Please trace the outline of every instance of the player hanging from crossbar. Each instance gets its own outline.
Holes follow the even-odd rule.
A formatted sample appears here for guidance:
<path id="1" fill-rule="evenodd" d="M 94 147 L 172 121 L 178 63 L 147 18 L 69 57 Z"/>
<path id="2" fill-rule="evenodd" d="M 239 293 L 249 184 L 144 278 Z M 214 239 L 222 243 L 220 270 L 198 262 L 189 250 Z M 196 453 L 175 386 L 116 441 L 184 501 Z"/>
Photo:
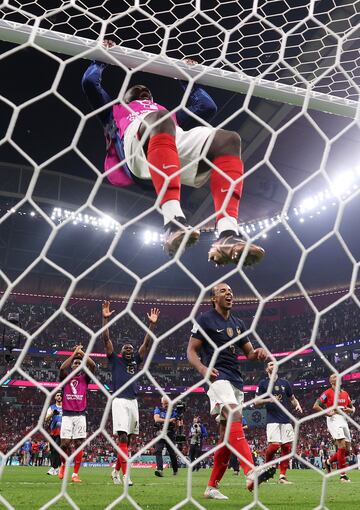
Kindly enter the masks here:
<path id="1" fill-rule="evenodd" d="M 160 205 L 164 220 L 164 248 L 170 256 L 174 256 L 184 239 L 187 247 L 195 244 L 200 236 L 200 231 L 188 225 L 180 201 L 181 184 L 201 188 L 209 179 L 216 215 L 216 226 L 219 237 L 210 247 L 208 258 L 218 264 L 237 263 L 246 246 L 246 242 L 239 233 L 238 224 L 239 205 L 242 193 L 244 168 L 241 158 L 241 142 L 239 133 L 200 125 L 187 130 L 183 129 L 192 117 L 182 110 L 172 114 L 164 107 L 154 102 L 152 93 L 145 85 L 135 85 L 126 91 L 121 103 L 116 103 L 98 113 L 104 128 L 107 145 L 105 169 L 117 168 L 107 176 L 114 185 L 124 186 L 141 181 L 152 181 L 157 194 L 161 194 Z M 82 80 L 83 89 L 92 107 L 97 110 L 112 101 L 102 86 L 102 74 L 106 64 L 93 62 L 86 71 Z M 212 99 L 202 88 L 195 84 L 190 94 L 186 109 L 207 122 L 218 109 Z M 250 245 L 243 265 L 251 265 L 260 261 L 265 253 L 261 247 Z M 114 42 L 106 40 L 103 47 L 108 48 L 115 46 Z M 187 60 L 188 64 L 195 62 Z"/>

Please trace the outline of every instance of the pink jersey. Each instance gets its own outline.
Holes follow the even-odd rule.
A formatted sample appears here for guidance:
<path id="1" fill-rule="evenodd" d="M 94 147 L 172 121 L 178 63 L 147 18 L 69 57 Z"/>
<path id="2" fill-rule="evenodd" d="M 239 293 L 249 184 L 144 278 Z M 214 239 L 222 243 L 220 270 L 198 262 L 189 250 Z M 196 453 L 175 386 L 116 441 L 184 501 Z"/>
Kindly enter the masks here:
<path id="1" fill-rule="evenodd" d="M 129 103 L 126 107 L 121 104 L 117 104 L 113 105 L 113 117 L 118 129 L 118 137 L 122 139 L 126 130 L 130 124 L 140 116 L 146 113 L 163 110 L 167 110 L 162 106 L 149 100 L 136 100 Z M 108 175 L 108 179 L 113 185 L 122 187 L 134 184 L 134 180 L 123 167 L 119 167 L 120 159 L 113 140 L 108 144 L 104 167 L 105 171 L 118 166 L 115 170 Z M 171 117 L 177 125 L 176 115 L 172 113 Z"/>
<path id="2" fill-rule="evenodd" d="M 140 116 L 146 113 L 157 111 L 166 110 L 166 108 L 152 101 L 148 100 L 136 100 L 129 103 L 126 107 L 121 104 L 117 104 L 113 105 L 113 116 L 119 131 L 120 138 L 124 135 L 125 131 L 130 124 Z M 176 116 L 177 115 L 173 114 L 171 116 L 175 123 L 177 125 Z"/>
<path id="3" fill-rule="evenodd" d="M 63 388 L 63 401 L 62 405 L 63 411 L 80 412 L 84 411 L 87 406 L 87 387 L 89 378 L 88 378 L 87 374 L 82 373 L 78 373 L 65 384 Z"/>

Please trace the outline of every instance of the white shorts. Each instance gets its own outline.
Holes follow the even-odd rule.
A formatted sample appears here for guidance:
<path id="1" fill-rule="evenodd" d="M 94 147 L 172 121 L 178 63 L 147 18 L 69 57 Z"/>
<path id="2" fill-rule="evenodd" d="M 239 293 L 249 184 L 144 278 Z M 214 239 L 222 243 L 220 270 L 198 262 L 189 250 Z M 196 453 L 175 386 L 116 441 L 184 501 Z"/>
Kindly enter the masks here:
<path id="1" fill-rule="evenodd" d="M 336 414 L 330 417 L 327 417 L 327 427 L 333 439 L 336 440 L 344 439 L 348 442 L 351 442 L 351 434 L 349 428 L 348 423 L 342 415 Z"/>
<path id="2" fill-rule="evenodd" d="M 62 420 L 60 434 L 60 439 L 81 439 L 86 438 L 87 434 L 86 425 L 86 415 L 79 415 L 71 416 L 63 415 Z"/>
<path id="3" fill-rule="evenodd" d="M 210 400 L 210 413 L 213 415 L 219 415 L 219 420 L 220 418 L 221 412 L 224 405 L 234 404 L 238 406 L 241 413 L 244 400 L 244 393 L 239 389 L 232 385 L 229 381 L 225 380 L 219 380 L 210 384 L 210 387 L 207 393 Z"/>
<path id="4" fill-rule="evenodd" d="M 267 443 L 274 443 L 285 444 L 294 441 L 294 432 L 293 425 L 290 423 L 285 424 L 277 423 L 269 423 L 266 428 L 267 438 Z"/>
<path id="5" fill-rule="evenodd" d="M 136 399 L 114 398 L 112 405 L 113 434 L 117 434 L 119 432 L 124 432 L 129 435 L 130 434 L 139 434 L 139 418 L 138 403 Z"/>
<path id="6" fill-rule="evenodd" d="M 203 186 L 210 176 L 210 171 L 197 175 L 198 163 L 202 156 L 205 155 L 202 150 L 211 134 L 215 132 L 213 128 L 201 126 L 185 131 L 177 125 L 176 130 L 176 143 L 180 160 L 181 168 L 185 168 L 181 173 L 181 183 L 185 185 L 197 188 Z M 137 177 L 144 180 L 151 180 L 151 175 L 142 144 L 137 135 L 141 124 L 143 120 L 148 114 L 154 112 L 148 112 L 131 123 L 126 130 L 124 136 L 124 150 L 128 166 L 132 173 Z M 205 153 L 208 151 L 206 147 Z"/>

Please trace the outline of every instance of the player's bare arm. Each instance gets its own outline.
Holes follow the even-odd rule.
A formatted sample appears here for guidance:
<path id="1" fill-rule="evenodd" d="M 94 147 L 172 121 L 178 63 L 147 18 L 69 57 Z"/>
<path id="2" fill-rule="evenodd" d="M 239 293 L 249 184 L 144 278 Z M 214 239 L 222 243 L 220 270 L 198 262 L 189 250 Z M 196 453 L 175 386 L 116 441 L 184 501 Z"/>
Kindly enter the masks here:
<path id="1" fill-rule="evenodd" d="M 89 370 L 93 373 L 95 373 L 96 368 L 96 364 L 92 358 L 88 357 L 86 361 L 86 365 Z M 79 352 L 82 357 L 86 356 L 85 355 L 85 352 L 81 349 L 80 348 Z"/>
<path id="2" fill-rule="evenodd" d="M 352 403 L 347 406 L 348 407 L 343 408 L 343 412 L 347 414 L 352 415 L 354 414 L 356 409 L 354 405 Z"/>
<path id="3" fill-rule="evenodd" d="M 275 401 L 269 397 L 266 398 L 255 399 L 257 400 L 254 402 L 254 406 L 257 407 L 261 407 L 269 403 L 273 403 Z"/>
<path id="4" fill-rule="evenodd" d="M 313 406 L 313 410 L 314 410 L 317 412 L 322 412 L 327 407 L 318 399 L 317 399 Z M 336 412 L 335 409 L 331 409 L 325 414 L 330 417 L 337 413 Z"/>
<path id="5" fill-rule="evenodd" d="M 300 413 L 303 413 L 303 410 L 298 400 L 299 399 L 296 399 L 295 395 L 291 395 L 293 396 L 290 398 L 292 406 L 294 407 L 294 410 Z"/>
<path id="6" fill-rule="evenodd" d="M 199 372 L 202 377 L 205 377 L 208 372 L 208 367 L 204 365 L 201 361 L 199 354 L 202 345 L 202 341 L 192 336 L 191 336 L 188 343 L 187 352 L 187 357 L 190 364 Z M 216 368 L 212 368 L 209 374 L 209 379 L 212 383 L 216 380 L 219 374 L 218 370 Z"/>
<path id="7" fill-rule="evenodd" d="M 241 347 L 244 353 L 247 358 L 248 359 L 252 361 L 265 361 L 269 358 L 269 354 L 265 349 L 261 348 L 254 349 L 250 341 L 246 343 Z"/>
<path id="8" fill-rule="evenodd" d="M 72 363 L 75 358 L 82 357 L 81 353 L 82 351 L 82 345 L 77 345 L 74 350 L 73 354 L 64 361 L 60 367 L 60 379 L 62 379 L 66 377 L 68 369 L 70 368 Z"/>
<path id="9" fill-rule="evenodd" d="M 104 344 L 106 355 L 109 356 L 113 353 L 114 349 L 113 348 L 113 344 L 110 338 L 109 331 L 108 327 L 106 327 L 103 332 L 102 336 Z M 107 325 L 111 316 L 114 312 L 114 310 L 110 310 L 110 301 L 104 301 L 102 304 L 102 316 L 103 318 L 102 323 L 103 327 Z"/>
<path id="10" fill-rule="evenodd" d="M 152 339 L 151 335 L 147 332 L 141 345 L 138 352 L 141 358 L 144 359 L 148 353 L 151 347 L 152 343 Z M 150 313 L 147 313 L 147 315 L 149 322 L 148 330 L 153 331 L 157 324 L 159 318 L 160 312 L 160 310 L 156 308 L 151 308 Z"/>

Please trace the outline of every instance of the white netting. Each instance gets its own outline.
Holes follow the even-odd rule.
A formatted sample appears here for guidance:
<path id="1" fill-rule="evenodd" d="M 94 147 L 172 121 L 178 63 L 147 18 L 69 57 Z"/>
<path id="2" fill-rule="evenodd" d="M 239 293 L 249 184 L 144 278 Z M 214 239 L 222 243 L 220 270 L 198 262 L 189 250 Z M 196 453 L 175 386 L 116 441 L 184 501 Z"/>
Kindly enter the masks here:
<path id="1" fill-rule="evenodd" d="M 359 82 L 358 59 L 360 2 L 322 1 L 302 2 L 294 8 L 293 2 L 279 1 L 250 2 L 247 8 L 237 1 L 169 1 L 165 8 L 159 1 L 108 1 L 100 2 L 72 1 L 7 1 L 0 5 L 0 39 L 17 45 L 3 47 L 0 64 L 8 58 L 31 47 L 53 60 L 58 66 L 53 83 L 46 91 L 18 104 L 1 94 L 0 100 L 12 111 L 2 141 L 20 154 L 33 171 L 22 198 L 0 218 L 3 225 L 15 214 L 22 214 L 24 205 L 30 205 L 37 216 L 43 219 L 49 233 L 36 258 L 16 277 L 10 278 L 4 269 L 0 271 L 5 290 L 1 302 L 2 306 L 39 263 L 43 263 L 70 282 L 60 306 L 34 331 L 27 331 L 1 317 L 2 324 L 25 336 L 25 345 L 11 370 L 0 380 L 2 384 L 16 373 L 33 384 L 46 396 L 38 425 L 27 433 L 27 438 L 39 430 L 50 440 L 42 425 L 46 410 L 54 394 L 42 386 L 22 367 L 27 353 L 38 337 L 60 315 L 76 325 L 88 339 L 85 351 L 92 352 L 100 332 L 86 325 L 68 309 L 71 297 L 82 280 L 108 261 L 134 283 L 127 305 L 109 324 L 114 324 L 126 314 L 145 332 L 147 328 L 132 308 L 142 287 L 158 275 L 175 266 L 183 272 L 198 291 L 197 299 L 186 317 L 156 336 L 150 354 L 136 380 L 144 375 L 154 388 L 159 386 L 151 367 L 155 355 L 170 335 L 194 320 L 207 292 L 217 282 L 238 274 L 259 304 L 249 331 L 264 348 L 267 340 L 259 336 L 257 327 L 267 302 L 297 285 L 314 316 L 311 338 L 279 362 L 280 368 L 298 355 L 297 349 L 311 348 L 329 369 L 334 369 L 316 343 L 319 323 L 337 305 L 351 298 L 357 310 L 360 304 L 354 291 L 357 278 L 358 262 L 341 233 L 340 228 L 345 209 L 359 194 L 356 187 L 337 191 L 326 170 L 330 152 L 344 134 L 358 127 L 359 111 Z M 282 207 L 276 220 L 262 222 L 260 230 L 250 227 L 244 231 L 256 241 L 282 224 L 301 254 L 292 278 L 264 296 L 241 266 L 233 267 L 220 277 L 214 272 L 210 282 L 203 283 L 179 255 L 146 274 L 138 275 L 114 254 L 124 234 L 158 210 L 158 202 L 128 219 L 124 213 L 121 222 L 109 225 L 109 219 L 95 202 L 105 177 L 79 147 L 79 141 L 86 123 L 94 114 L 85 115 L 58 90 L 59 84 L 68 67 L 79 60 L 93 58 L 115 65 L 126 71 L 124 91 L 131 77 L 138 71 L 185 79 L 190 83 L 187 92 L 173 110 L 184 108 L 192 84 L 196 82 L 246 94 L 243 105 L 218 123 L 221 128 L 241 113 L 266 129 L 270 139 L 262 160 L 248 170 L 246 181 L 264 164 L 282 185 L 284 192 Z M 51 95 L 73 112 L 79 120 L 76 131 L 68 145 L 38 164 L 17 141 L 15 134 L 22 111 Z M 53 162 L 72 150 L 96 177 L 96 182 L 76 211 L 67 214 L 59 224 L 57 214 L 47 214 L 34 197 L 42 175 Z M 349 291 L 319 311 L 301 278 L 308 257 L 334 235 L 350 266 Z M 86 217 L 95 226 L 99 226 L 98 217 L 113 233 L 113 238 L 97 261 L 71 273 L 49 255 L 52 246 L 67 226 Z M 272 153 L 277 142 L 300 116 L 323 143 L 322 154 L 313 173 L 297 179 L 295 186 L 272 162 Z M 310 243 L 302 242 L 289 220 L 296 199 L 315 177 L 319 178 L 338 206 L 332 229 Z M 285 115 L 272 123 L 250 105 L 254 96 L 301 107 L 289 118 Z M 115 442 L 106 429 L 112 398 L 100 377 L 92 377 L 100 388 L 106 403 L 100 426 L 84 443 L 85 447 L 101 432 L 115 449 Z M 312 109 L 350 117 L 349 121 L 330 135 L 311 115 Z M 189 469 L 186 497 L 172 508 L 179 508 L 189 502 L 198 508 L 204 507 L 192 494 L 192 473 Z M 48 508 L 64 496 L 72 508 L 79 508 L 67 492 L 68 484 L 65 478 L 58 494 L 41 508 Z M 126 486 L 121 496 L 106 508 L 112 508 L 124 498 L 135 508 L 140 508 Z M 178 401 L 207 381 L 203 379 L 171 401 L 170 412 Z M 323 488 L 318 508 L 325 508 L 327 476 L 317 470 L 323 477 Z M 192 68 L 181 62 L 184 57 L 200 57 L 201 64 Z M 113 39 L 118 46 L 107 52 L 101 46 L 104 38 Z M 255 490 L 253 504 L 265 508 L 259 492 Z M 304 423 L 313 418 L 308 416 L 296 421 L 296 436 Z M 196 220 L 200 226 L 207 225 L 213 216 Z M 349 373 L 360 364 L 354 363 L 342 373 Z M 130 464 L 137 460 L 144 448 L 131 458 Z M 1 503 L 8 508 L 12 506 L 1 496 Z M 316 204 L 324 201 L 324 196 L 314 198 Z M 1 458 L 8 458 L 19 444 Z M 314 208 L 307 203 L 299 211 Z M 189 461 L 178 451 L 187 466 Z M 360 428 L 356 422 L 350 419 L 353 426 Z"/>

